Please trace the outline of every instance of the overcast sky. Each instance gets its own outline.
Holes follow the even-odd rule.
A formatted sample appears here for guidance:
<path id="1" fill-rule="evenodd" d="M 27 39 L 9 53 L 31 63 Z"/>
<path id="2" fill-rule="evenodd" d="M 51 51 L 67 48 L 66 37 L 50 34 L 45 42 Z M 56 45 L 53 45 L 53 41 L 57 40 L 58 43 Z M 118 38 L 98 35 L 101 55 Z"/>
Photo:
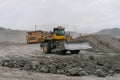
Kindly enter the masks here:
<path id="1" fill-rule="evenodd" d="M 0 26 L 4 27 L 9 28 L 15 29 L 30 30 L 34 29 L 34 25 L 36 24 L 38 29 L 50 30 L 50 28 L 52 28 L 58 25 L 63 25 L 68 30 L 75 31 L 77 29 L 78 32 L 84 32 L 84 33 L 88 32 L 92 32 L 99 31 L 100 29 L 116 27 L 120 27 L 120 0 L 0 0 Z M 76 26 L 76 29 L 75 28 L 74 26 Z"/>

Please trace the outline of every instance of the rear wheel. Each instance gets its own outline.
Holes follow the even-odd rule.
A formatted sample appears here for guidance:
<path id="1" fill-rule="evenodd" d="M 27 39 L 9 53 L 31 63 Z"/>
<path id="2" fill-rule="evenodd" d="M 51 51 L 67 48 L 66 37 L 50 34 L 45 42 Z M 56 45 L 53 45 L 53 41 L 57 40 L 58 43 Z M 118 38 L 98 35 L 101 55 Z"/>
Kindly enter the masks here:
<path id="1" fill-rule="evenodd" d="M 49 43 L 47 42 L 43 44 L 43 53 L 47 54 L 51 52 L 51 48 Z"/>
<path id="2" fill-rule="evenodd" d="M 74 54 L 76 52 L 73 50 L 69 52 L 72 54 Z"/>
<path id="3" fill-rule="evenodd" d="M 74 50 L 70 51 L 71 53 L 72 54 L 79 54 L 80 50 Z"/>
<path id="4" fill-rule="evenodd" d="M 66 50 L 61 50 L 63 51 L 57 51 L 56 53 L 60 55 L 65 55 L 66 54 Z"/>
<path id="5" fill-rule="evenodd" d="M 79 54 L 80 50 L 75 50 L 75 54 Z"/>

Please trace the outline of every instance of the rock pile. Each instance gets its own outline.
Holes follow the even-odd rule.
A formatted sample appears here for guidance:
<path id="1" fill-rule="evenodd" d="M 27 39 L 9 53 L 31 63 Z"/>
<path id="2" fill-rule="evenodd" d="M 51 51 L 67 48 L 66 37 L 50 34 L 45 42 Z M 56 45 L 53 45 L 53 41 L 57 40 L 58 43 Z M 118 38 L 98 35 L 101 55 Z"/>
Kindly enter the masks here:
<path id="1" fill-rule="evenodd" d="M 85 55 L 87 56 L 81 55 L 72 55 L 70 56 L 52 57 L 43 57 L 39 56 L 41 57 L 31 58 L 27 59 L 23 57 L 11 57 L 7 59 L 5 59 L 0 62 L 2 66 L 13 68 L 17 68 L 21 70 L 25 70 L 39 72 L 47 73 L 62 74 L 66 74 L 68 76 L 83 76 L 92 75 L 96 75 L 100 77 L 104 77 L 108 75 L 112 75 L 111 76 L 115 74 L 116 73 L 120 73 L 120 55 L 108 56 L 109 55 L 105 56 L 101 56 Z"/>
<path id="2" fill-rule="evenodd" d="M 112 36 L 102 35 L 86 35 L 88 36 L 79 37 L 75 39 L 75 40 L 79 42 L 84 41 L 90 42 L 88 43 L 93 47 L 89 50 L 91 51 L 96 52 L 112 53 L 114 52 L 115 53 L 119 53 L 120 51 L 120 40 L 116 38 L 110 37 Z"/>

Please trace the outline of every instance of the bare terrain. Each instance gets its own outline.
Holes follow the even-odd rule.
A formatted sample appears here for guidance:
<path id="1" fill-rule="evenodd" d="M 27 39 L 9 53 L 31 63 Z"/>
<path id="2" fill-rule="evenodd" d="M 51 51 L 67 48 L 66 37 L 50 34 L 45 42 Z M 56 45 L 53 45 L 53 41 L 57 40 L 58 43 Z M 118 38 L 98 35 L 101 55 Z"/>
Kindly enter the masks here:
<path id="1" fill-rule="evenodd" d="M 53 53 L 49 54 L 43 54 L 42 49 L 41 49 L 39 44 L 26 44 L 25 37 L 25 31 L 19 31 L 13 30 L 15 31 L 7 30 L 0 30 L 0 73 L 0 80 L 119 80 L 120 78 L 120 74 L 119 76 L 120 70 L 120 53 L 119 55 L 120 47 L 120 42 L 118 39 L 112 38 L 108 36 L 103 36 L 96 35 L 98 36 L 93 35 L 85 36 L 83 39 L 88 41 L 93 48 L 87 51 L 82 50 L 78 55 L 57 55 Z M 78 42 L 80 38 L 77 38 Z"/>
<path id="2" fill-rule="evenodd" d="M 68 80 L 66 79 L 71 80 L 119 80 L 120 76 L 116 74 L 113 76 L 108 75 L 107 77 L 102 78 L 95 76 L 91 75 L 87 76 L 80 76 L 72 77 L 61 74 L 62 75 L 53 73 L 52 74 L 37 72 L 36 71 L 22 70 L 21 72 L 20 68 L 9 68 L 0 66 L 0 73 L 1 71 L 0 77 L 1 75 L 0 80 Z M 3 60 L 9 60 L 11 58 L 16 58 L 14 57 L 21 58 L 25 58 L 29 60 L 29 59 L 33 59 L 37 60 L 36 59 L 40 60 L 41 64 L 45 62 L 41 62 L 42 61 L 46 59 L 47 62 L 47 59 L 55 60 L 52 58 L 58 58 L 62 57 L 61 58 L 69 57 L 73 57 L 76 55 L 64 55 L 66 56 L 51 54 L 42 54 L 42 52 L 39 47 L 39 44 L 33 44 L 29 45 L 25 44 L 18 44 L 20 45 L 16 44 L 8 45 L 3 44 L 1 45 L 0 46 L 0 55 L 1 53 L 0 59 Z M 84 51 L 80 51 L 82 52 L 77 56 L 81 56 L 82 54 L 87 55 L 92 54 L 96 54 L 94 53 Z M 106 54 L 100 53 L 96 55 L 117 55 L 115 54 L 111 54 L 113 53 Z M 17 59 L 20 60 L 22 59 Z"/>

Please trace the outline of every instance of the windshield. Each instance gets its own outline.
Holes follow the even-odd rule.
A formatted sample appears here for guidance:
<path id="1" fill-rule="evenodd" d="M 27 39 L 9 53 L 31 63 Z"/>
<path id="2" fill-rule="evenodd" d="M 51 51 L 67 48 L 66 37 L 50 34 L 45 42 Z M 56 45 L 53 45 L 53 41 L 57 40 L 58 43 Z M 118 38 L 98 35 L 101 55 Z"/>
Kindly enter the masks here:
<path id="1" fill-rule="evenodd" d="M 57 34 L 59 36 L 64 36 L 65 34 L 65 33 L 64 29 L 57 29 L 59 30 L 55 30 L 55 34 Z"/>

